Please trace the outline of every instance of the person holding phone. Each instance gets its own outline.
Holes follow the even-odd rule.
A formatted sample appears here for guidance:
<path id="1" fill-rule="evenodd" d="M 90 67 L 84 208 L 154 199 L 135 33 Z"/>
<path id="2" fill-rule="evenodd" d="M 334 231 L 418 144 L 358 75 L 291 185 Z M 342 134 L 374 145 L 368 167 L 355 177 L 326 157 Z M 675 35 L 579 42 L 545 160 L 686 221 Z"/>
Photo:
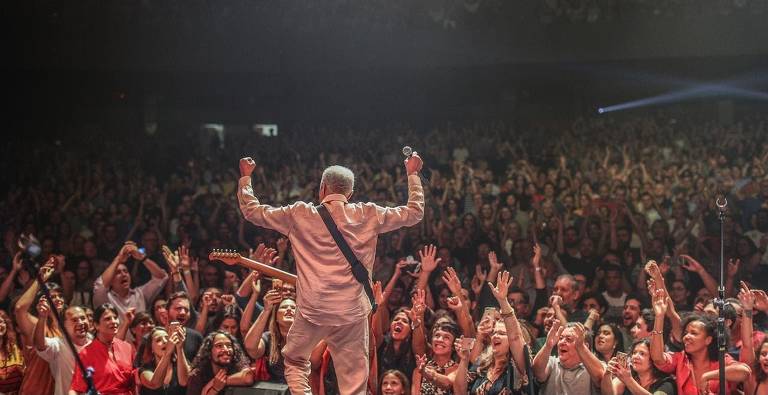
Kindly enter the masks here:
<path id="1" fill-rule="evenodd" d="M 604 395 L 676 395 L 675 380 L 655 367 L 650 357 L 650 340 L 643 339 L 636 342 L 631 346 L 629 354 L 619 353 L 608 362 L 608 371 L 601 384 L 601 390 Z"/>
<path id="2" fill-rule="evenodd" d="M 525 368 L 524 353 L 523 349 L 525 342 L 519 322 L 507 298 L 511 277 L 508 272 L 504 271 L 498 275 L 496 287 L 489 283 L 492 292 L 500 306 L 500 319 L 495 322 L 490 338 L 490 343 L 482 353 L 473 366 L 469 368 L 471 350 L 474 348 L 475 339 L 461 338 L 456 341 L 454 346 L 460 358 L 456 374 L 456 378 L 467 377 L 467 380 L 456 379 L 453 383 L 453 393 L 462 395 L 468 392 L 473 395 L 505 395 L 522 393 L 522 378 Z"/>
<path id="3" fill-rule="evenodd" d="M 353 275 L 350 265 L 321 217 L 317 206 L 304 202 L 278 207 L 262 204 L 255 195 L 251 183 L 251 176 L 257 165 L 250 156 L 240 160 L 240 178 L 237 196 L 241 211 L 246 219 L 255 225 L 274 230 L 288 237 L 296 260 L 297 276 L 297 311 L 282 351 L 285 364 L 285 375 L 292 394 L 311 393 L 309 378 L 311 372 L 309 358 L 316 345 L 324 339 L 333 359 L 340 392 L 346 394 L 366 394 L 369 371 L 369 317 L 372 307 L 361 284 Z M 323 171 L 319 191 L 319 199 L 354 254 L 370 275 L 374 263 L 378 235 L 419 223 L 424 215 L 424 194 L 419 173 L 422 167 L 422 159 L 414 152 L 405 161 L 405 168 L 408 179 L 408 201 L 405 206 L 383 207 L 373 203 L 350 203 L 354 188 L 354 174 L 350 169 L 340 166 L 330 166 Z"/>
<path id="4" fill-rule="evenodd" d="M 156 262 L 140 252 L 135 243 L 131 242 L 126 242 L 112 262 L 96 280 L 94 284 L 93 303 L 98 306 L 109 302 L 117 308 L 120 317 L 125 315 L 129 308 L 133 308 L 137 311 L 147 311 L 152 302 L 162 290 L 168 277 L 167 272 L 160 267 Z M 132 276 L 126 264 L 130 257 L 141 262 L 151 274 L 151 279 L 143 285 L 136 287 L 132 287 Z"/>

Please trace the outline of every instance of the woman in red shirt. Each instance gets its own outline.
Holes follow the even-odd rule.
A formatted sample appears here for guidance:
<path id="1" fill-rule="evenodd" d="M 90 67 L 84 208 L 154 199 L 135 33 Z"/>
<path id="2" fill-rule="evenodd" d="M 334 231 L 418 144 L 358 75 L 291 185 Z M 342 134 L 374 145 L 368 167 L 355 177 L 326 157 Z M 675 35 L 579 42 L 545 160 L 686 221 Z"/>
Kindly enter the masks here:
<path id="1" fill-rule="evenodd" d="M 675 373 L 678 395 L 688 395 L 717 394 L 719 390 L 718 369 L 718 353 L 716 320 L 707 315 L 691 314 L 682 321 L 684 351 L 676 352 L 664 352 L 664 320 L 669 301 L 668 297 L 664 291 L 659 289 L 653 297 L 654 312 L 656 316 L 652 333 L 650 350 L 652 359 L 656 367 L 664 373 Z M 725 362 L 726 393 L 721 395 L 729 395 L 735 393 L 738 384 L 745 381 L 749 378 L 751 371 L 748 365 L 735 361 L 726 353 Z"/>
<path id="2" fill-rule="evenodd" d="M 135 388 L 134 376 L 135 372 L 132 363 L 135 354 L 135 350 L 132 344 L 116 338 L 119 322 L 117 309 L 111 303 L 105 303 L 94 310 L 94 318 L 97 332 L 96 339 L 78 353 L 85 367 L 93 369 L 93 382 L 98 392 L 103 395 L 133 395 Z M 82 376 L 80 368 L 76 365 L 71 387 L 72 391 L 82 394 L 87 391 L 87 386 Z"/>

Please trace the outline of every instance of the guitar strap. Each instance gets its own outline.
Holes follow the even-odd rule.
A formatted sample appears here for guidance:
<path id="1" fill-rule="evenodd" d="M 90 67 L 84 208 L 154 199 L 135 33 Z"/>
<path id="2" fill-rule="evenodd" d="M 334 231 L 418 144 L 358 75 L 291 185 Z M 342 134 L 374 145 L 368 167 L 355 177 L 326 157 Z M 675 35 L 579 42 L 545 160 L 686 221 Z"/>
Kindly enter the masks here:
<path id="1" fill-rule="evenodd" d="M 348 262 L 352 269 L 352 273 L 356 280 L 362 285 L 372 307 L 372 314 L 376 311 L 377 307 L 373 293 L 369 277 L 369 273 L 356 256 L 338 229 L 328 210 L 322 203 L 316 207 L 328 230 Z"/>

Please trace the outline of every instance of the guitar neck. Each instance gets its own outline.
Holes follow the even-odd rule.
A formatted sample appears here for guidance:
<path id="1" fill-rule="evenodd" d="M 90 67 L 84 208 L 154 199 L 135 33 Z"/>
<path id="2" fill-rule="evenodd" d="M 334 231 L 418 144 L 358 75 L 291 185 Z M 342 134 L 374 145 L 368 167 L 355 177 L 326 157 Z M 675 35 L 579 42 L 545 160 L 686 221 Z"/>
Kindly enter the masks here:
<path id="1" fill-rule="evenodd" d="M 261 263 L 245 257 L 241 257 L 237 260 L 240 265 L 256 271 L 270 277 L 282 280 L 283 281 L 295 285 L 297 281 L 297 276 L 292 274 L 275 268 Z"/>

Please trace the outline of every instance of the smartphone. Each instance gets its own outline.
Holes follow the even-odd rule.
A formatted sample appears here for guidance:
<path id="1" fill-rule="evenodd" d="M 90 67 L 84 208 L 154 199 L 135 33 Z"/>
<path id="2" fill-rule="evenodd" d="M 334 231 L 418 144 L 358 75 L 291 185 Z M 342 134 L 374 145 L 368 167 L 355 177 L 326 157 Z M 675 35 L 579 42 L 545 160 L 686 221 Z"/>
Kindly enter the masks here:
<path id="1" fill-rule="evenodd" d="M 622 352 L 617 352 L 616 355 L 617 362 L 618 362 L 620 366 L 622 366 L 627 367 L 628 357 L 627 359 L 628 355 L 626 353 Z"/>
<path id="2" fill-rule="evenodd" d="M 469 338 L 465 337 L 460 339 L 460 343 L 462 348 L 466 350 L 471 350 L 473 347 L 475 342 L 475 338 Z"/>
<path id="3" fill-rule="evenodd" d="M 142 247 L 141 247 L 137 249 L 139 253 L 144 254 L 146 254 L 146 249 Z"/>

